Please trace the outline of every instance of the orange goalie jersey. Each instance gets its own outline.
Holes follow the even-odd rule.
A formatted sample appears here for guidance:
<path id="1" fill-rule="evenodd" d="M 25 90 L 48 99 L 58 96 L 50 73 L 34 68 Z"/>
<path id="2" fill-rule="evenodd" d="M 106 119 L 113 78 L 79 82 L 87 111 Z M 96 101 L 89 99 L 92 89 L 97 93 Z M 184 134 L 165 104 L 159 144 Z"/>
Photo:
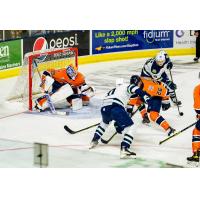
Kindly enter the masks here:
<path id="1" fill-rule="evenodd" d="M 67 73 L 66 74 L 66 69 L 64 68 L 62 69 L 57 70 L 53 69 L 50 69 L 46 72 L 48 73 L 49 71 L 49 75 L 56 81 L 61 84 L 65 84 L 67 83 L 71 85 L 72 87 L 75 86 L 75 87 L 83 85 L 85 82 L 85 78 L 83 74 L 79 72 L 78 71 L 75 78 L 73 78 L 69 77 Z M 43 79 L 44 81 L 47 74 L 46 75 L 44 72 L 42 80 Z"/>

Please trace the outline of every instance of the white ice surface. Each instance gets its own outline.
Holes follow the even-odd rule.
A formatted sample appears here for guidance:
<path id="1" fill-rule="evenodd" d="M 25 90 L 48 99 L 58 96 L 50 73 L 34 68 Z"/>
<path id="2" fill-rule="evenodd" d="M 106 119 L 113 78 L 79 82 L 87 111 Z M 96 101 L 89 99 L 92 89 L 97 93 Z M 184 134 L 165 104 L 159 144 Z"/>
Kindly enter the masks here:
<path id="1" fill-rule="evenodd" d="M 131 74 L 140 74 L 141 69 L 146 59 L 134 59 L 130 60 L 116 61 L 93 64 L 89 64 L 80 66 L 80 71 L 86 75 L 87 81 L 91 85 L 95 86 L 97 94 L 92 101 L 93 107 L 84 108 L 80 112 L 72 113 L 66 116 L 37 115 L 26 113 L 17 114 L 23 110 L 21 104 L 5 102 L 5 99 L 15 84 L 16 78 L 0 80 L 0 167 L 33 167 L 33 154 L 32 143 L 37 142 L 49 144 L 50 148 L 49 155 L 49 167 L 162 167 L 160 161 L 178 165 L 186 165 L 186 157 L 191 155 L 192 127 L 178 136 L 159 146 L 158 143 L 167 137 L 165 132 L 160 128 L 154 124 L 148 126 L 141 124 L 141 118 L 138 112 L 133 118 L 134 122 L 139 125 L 134 137 L 132 148 L 137 154 L 138 158 L 142 158 L 142 161 L 121 161 L 119 158 L 120 144 L 122 136 L 118 135 L 107 145 L 100 145 L 96 149 L 88 151 L 88 147 L 94 133 L 95 128 L 83 132 L 75 135 L 70 135 L 62 128 L 66 123 L 72 130 L 77 130 L 99 122 L 100 120 L 100 106 L 102 95 L 111 88 L 115 87 L 115 82 L 116 78 L 123 78 L 128 82 Z M 174 80 L 178 86 L 177 94 L 178 98 L 182 101 L 183 105 L 180 109 L 184 113 L 184 117 L 180 117 L 175 106 L 162 114 L 173 127 L 180 130 L 189 125 L 195 121 L 195 114 L 193 110 L 193 89 L 199 82 L 200 64 L 191 64 L 192 56 L 178 57 L 171 57 L 174 62 L 174 67 L 172 71 Z M 104 137 L 109 137 L 108 135 L 113 133 L 112 127 Z M 9 117 L 5 117 L 14 113 L 16 114 Z"/>

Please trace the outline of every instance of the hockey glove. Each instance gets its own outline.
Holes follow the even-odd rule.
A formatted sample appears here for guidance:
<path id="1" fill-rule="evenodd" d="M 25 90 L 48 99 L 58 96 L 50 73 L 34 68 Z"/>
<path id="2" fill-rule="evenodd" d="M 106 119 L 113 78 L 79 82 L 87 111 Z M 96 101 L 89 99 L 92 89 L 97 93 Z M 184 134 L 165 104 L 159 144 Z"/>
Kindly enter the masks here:
<path id="1" fill-rule="evenodd" d="M 199 120 L 200 120 L 200 114 L 196 114 L 196 119 Z"/>
<path id="2" fill-rule="evenodd" d="M 177 85 L 171 81 L 168 81 L 167 86 L 172 90 L 176 90 L 177 89 Z"/>
<path id="3" fill-rule="evenodd" d="M 143 98 L 145 103 L 148 104 L 150 100 L 150 96 L 146 95 L 144 95 Z"/>
<path id="4" fill-rule="evenodd" d="M 127 105 L 127 106 L 126 110 L 129 116 L 131 117 L 134 109 L 134 106 L 130 105 Z"/>
<path id="5" fill-rule="evenodd" d="M 173 65 L 172 61 L 171 63 L 170 61 L 167 65 L 167 69 L 170 70 L 172 69 Z"/>

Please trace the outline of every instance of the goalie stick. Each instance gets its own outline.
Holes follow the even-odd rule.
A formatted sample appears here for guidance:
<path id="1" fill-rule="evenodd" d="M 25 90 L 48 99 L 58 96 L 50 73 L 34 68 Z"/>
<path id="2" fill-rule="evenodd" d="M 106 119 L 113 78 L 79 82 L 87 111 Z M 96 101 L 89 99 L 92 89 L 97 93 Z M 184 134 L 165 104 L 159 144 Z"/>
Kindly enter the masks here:
<path id="1" fill-rule="evenodd" d="M 186 127 L 180 131 L 176 132 L 172 135 L 163 140 L 159 142 L 159 146 L 160 145 L 163 143 L 176 136 L 188 129 L 196 124 L 196 122 L 195 122 L 190 125 Z"/>
<path id="2" fill-rule="evenodd" d="M 99 125 L 101 123 L 96 123 L 98 124 L 94 124 L 85 128 L 75 131 L 74 131 L 71 129 L 66 125 L 65 124 L 64 128 L 67 132 L 71 134 L 75 134 L 89 129 Z"/>
<path id="3" fill-rule="evenodd" d="M 118 134 L 116 131 L 108 140 L 103 140 L 105 139 L 101 138 L 101 142 L 105 144 L 108 144 L 114 137 L 114 136 Z M 133 117 L 137 112 L 140 108 L 142 106 L 140 106 L 132 113 L 131 117 Z M 143 105 L 143 104 L 142 103 L 142 105 Z"/>

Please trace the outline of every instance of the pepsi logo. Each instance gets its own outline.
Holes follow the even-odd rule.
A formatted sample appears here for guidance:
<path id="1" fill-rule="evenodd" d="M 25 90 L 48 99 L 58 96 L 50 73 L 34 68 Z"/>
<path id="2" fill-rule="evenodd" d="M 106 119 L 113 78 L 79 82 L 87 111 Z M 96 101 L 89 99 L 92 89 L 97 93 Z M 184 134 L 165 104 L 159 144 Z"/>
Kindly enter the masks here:
<path id="1" fill-rule="evenodd" d="M 48 49 L 48 44 L 45 38 L 43 37 L 39 37 L 39 39 L 38 37 L 34 43 L 33 47 L 33 51 L 40 51 Z"/>

